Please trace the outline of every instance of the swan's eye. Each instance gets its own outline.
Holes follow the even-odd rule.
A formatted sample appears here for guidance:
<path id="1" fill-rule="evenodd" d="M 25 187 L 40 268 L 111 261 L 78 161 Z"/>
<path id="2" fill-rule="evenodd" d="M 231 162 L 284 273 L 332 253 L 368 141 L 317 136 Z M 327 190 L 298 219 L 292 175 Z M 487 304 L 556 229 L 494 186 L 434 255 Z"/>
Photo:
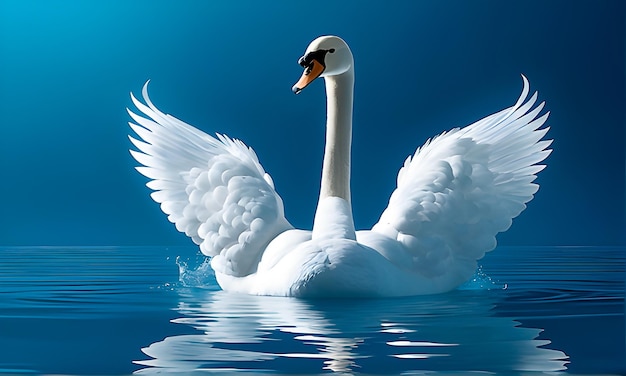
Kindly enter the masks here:
<path id="1" fill-rule="evenodd" d="M 303 74 L 308 75 L 312 71 L 313 65 L 313 60 L 309 57 L 311 56 L 307 55 L 302 57 L 298 60 L 299 65 L 300 65 L 305 68 L 305 73 Z"/>
<path id="2" fill-rule="evenodd" d="M 321 50 L 311 51 L 302 57 L 298 60 L 298 64 L 308 70 L 312 69 L 313 63 L 314 60 L 321 64 L 325 68 L 325 57 L 327 53 L 334 53 L 336 49 Z"/>
<path id="3" fill-rule="evenodd" d="M 312 56 L 312 53 L 309 53 L 299 59 L 298 63 L 303 67 L 308 67 L 312 65 L 313 59 L 315 59 L 315 56 Z"/>

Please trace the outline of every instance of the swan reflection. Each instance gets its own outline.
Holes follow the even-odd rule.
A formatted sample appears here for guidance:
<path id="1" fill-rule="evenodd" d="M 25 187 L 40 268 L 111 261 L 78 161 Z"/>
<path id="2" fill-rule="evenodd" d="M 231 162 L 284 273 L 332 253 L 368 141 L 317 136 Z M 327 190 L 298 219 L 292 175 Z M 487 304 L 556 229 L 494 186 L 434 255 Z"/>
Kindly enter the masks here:
<path id="1" fill-rule="evenodd" d="M 568 357 L 563 352 L 544 347 L 551 341 L 537 339 L 541 329 L 523 327 L 511 318 L 494 316 L 496 299 L 481 293 L 479 299 L 471 291 L 460 291 L 438 296 L 383 300 L 346 300 L 308 301 L 291 298 L 263 297 L 190 289 L 181 293 L 177 311 L 181 316 L 172 322 L 193 327 L 198 333 L 172 336 L 141 349 L 150 359 L 135 362 L 146 367 L 136 373 L 215 371 L 246 371 L 290 373 L 383 373 L 392 374 L 415 370 L 504 372 L 509 371 L 565 371 Z"/>

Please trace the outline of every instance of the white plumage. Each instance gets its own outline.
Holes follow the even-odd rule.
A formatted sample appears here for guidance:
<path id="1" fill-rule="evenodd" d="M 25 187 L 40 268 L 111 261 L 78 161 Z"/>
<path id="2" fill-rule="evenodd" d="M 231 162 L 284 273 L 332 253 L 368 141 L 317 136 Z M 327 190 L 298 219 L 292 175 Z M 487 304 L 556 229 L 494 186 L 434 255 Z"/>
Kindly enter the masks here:
<path id="1" fill-rule="evenodd" d="M 495 247 L 497 233 L 507 230 L 537 190 L 536 174 L 546 166 L 538 164 L 549 155 L 550 140 L 541 141 L 549 128 L 540 129 L 549 114 L 539 116 L 544 103 L 535 106 L 537 93 L 528 100 L 529 86 L 525 76 L 523 91 L 515 105 L 461 129 L 457 128 L 429 140 L 406 160 L 398 175 L 396 188 L 378 222 L 370 231 L 354 231 L 348 183 L 349 173 L 341 165 L 349 165 L 352 99 L 353 61 L 347 45 L 338 37 L 320 37 L 311 43 L 300 63 L 307 69 L 293 90 L 297 93 L 319 76 L 326 78 L 329 103 L 327 142 L 322 185 L 313 231 L 295 230 L 285 218 L 282 200 L 276 192 L 273 181 L 260 164 L 254 151 L 241 142 L 219 134 L 215 138 L 157 109 L 149 99 L 146 82 L 143 91 L 144 105 L 131 95 L 134 104 L 145 117 L 129 112 L 135 123 L 129 123 L 140 140 L 130 138 L 139 151 L 130 151 L 142 166 L 137 169 L 151 180 L 147 186 L 153 190 L 152 196 L 178 230 L 191 237 L 205 255 L 212 257 L 211 263 L 222 289 L 252 294 L 296 296 L 396 296 L 444 292 L 453 289 L 471 277 L 480 258 Z"/>
<path id="2" fill-rule="evenodd" d="M 253 272 L 264 249 L 275 236 L 292 227 L 284 218 L 282 201 L 275 191 L 272 180 L 259 163 L 256 154 L 241 142 L 220 134 L 216 139 L 173 117 L 160 112 L 149 100 L 146 83 L 143 94 L 147 107 L 132 96 L 133 104 L 152 120 L 143 118 L 129 111 L 136 124 L 129 123 L 135 132 L 144 142 L 131 138 L 132 143 L 142 152 L 131 151 L 134 158 L 145 167 L 137 167 L 138 171 L 153 180 L 147 186 L 155 191 L 151 197 L 159 203 L 171 222 L 175 223 L 177 229 L 193 239 L 204 254 L 214 257 L 212 264 L 216 271 L 235 276 L 242 276 Z"/>

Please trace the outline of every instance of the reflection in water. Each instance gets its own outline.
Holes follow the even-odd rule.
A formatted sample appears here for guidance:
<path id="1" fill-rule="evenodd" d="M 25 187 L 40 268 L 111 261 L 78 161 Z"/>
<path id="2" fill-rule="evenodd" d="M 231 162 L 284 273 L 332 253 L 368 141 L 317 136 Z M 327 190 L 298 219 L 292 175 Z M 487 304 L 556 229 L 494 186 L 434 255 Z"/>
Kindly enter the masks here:
<path id="1" fill-rule="evenodd" d="M 135 362 L 145 367 L 137 373 L 180 372 L 189 374 L 199 370 L 295 373 L 357 372 L 394 374 L 414 370 L 503 372 L 508 371 L 556 371 L 566 369 L 567 357 L 563 352 L 546 348 L 550 341 L 537 339 L 540 329 L 522 327 L 511 318 L 494 316 L 493 311 L 497 298 L 485 292 L 459 291 L 437 296 L 381 300 L 331 300 L 309 301 L 290 298 L 260 297 L 194 289 L 180 291 L 181 297 L 177 310 L 182 316 L 172 322 L 188 325 L 196 329 L 198 334 L 171 336 L 142 350 L 150 359 Z"/>

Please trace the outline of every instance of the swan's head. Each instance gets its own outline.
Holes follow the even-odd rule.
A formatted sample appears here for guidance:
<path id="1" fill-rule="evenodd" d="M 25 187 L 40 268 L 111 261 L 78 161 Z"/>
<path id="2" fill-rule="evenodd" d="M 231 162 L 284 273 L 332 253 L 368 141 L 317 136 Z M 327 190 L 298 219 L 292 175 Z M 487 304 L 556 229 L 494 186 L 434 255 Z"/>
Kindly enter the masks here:
<path id="1" fill-rule="evenodd" d="M 340 75 L 345 73 L 353 68 L 353 56 L 347 44 L 341 38 L 334 36 L 322 36 L 311 42 L 307 48 L 304 55 L 297 62 L 305 69 L 299 81 L 293 86 L 292 90 L 296 95 L 318 77 L 323 77 Z"/>

